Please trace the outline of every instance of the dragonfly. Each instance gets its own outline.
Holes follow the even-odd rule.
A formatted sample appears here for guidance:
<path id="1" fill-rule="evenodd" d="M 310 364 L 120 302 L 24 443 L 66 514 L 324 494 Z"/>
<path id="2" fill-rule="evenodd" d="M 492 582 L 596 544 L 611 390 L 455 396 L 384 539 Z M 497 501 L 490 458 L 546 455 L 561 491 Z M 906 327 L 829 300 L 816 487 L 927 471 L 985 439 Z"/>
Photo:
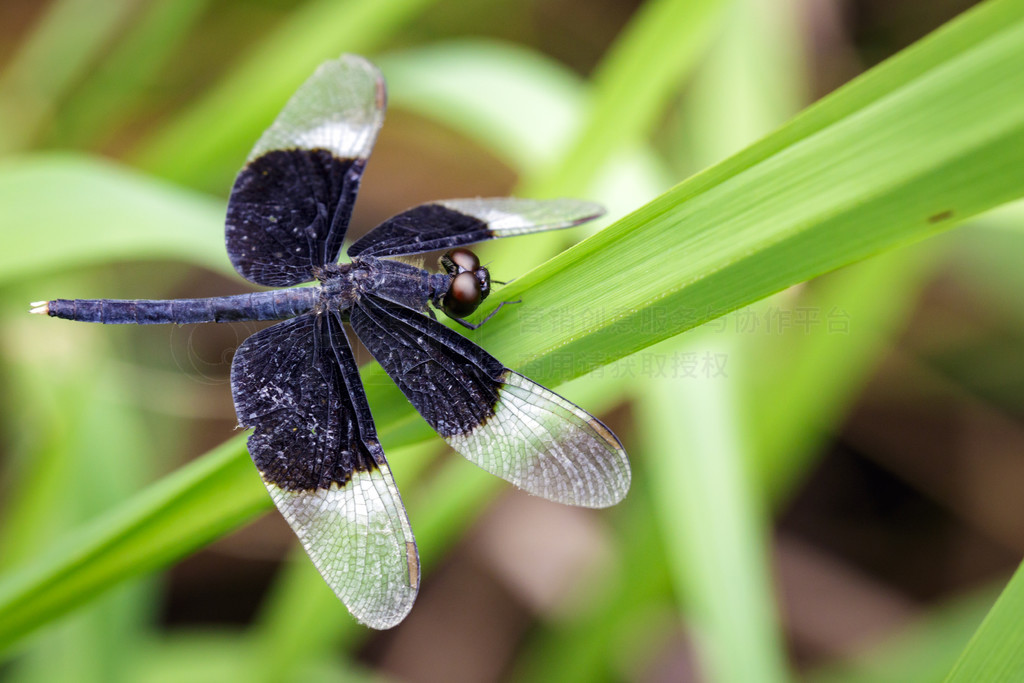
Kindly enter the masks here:
<path id="1" fill-rule="evenodd" d="M 629 460 L 619 440 L 602 422 L 573 403 L 507 367 L 468 338 L 436 320 L 436 309 L 471 330 L 479 326 L 466 320 L 491 293 L 490 272 L 466 246 L 486 240 L 575 226 L 603 215 L 600 205 L 573 199 L 467 198 L 422 204 L 391 217 L 348 246 L 348 263 L 338 261 L 364 169 L 384 117 L 387 89 L 380 71 L 362 56 L 344 55 L 321 65 L 295 93 L 254 146 L 232 188 L 227 207 L 225 238 L 229 259 L 242 278 L 274 289 L 221 297 L 169 300 L 55 300 L 33 303 L 32 313 L 84 322 L 131 324 L 280 321 L 246 338 L 233 355 L 230 384 L 239 425 L 254 429 L 247 442 L 250 455 L 274 503 L 331 589 L 359 622 L 381 630 L 399 624 L 412 608 L 421 582 L 418 550 L 408 517 L 379 440 L 347 333 L 346 323 L 430 426 L 457 452 L 487 471 L 532 494 L 565 504 L 597 508 L 614 505 L 625 497 L 631 480 Z M 442 250 L 438 273 L 396 258 Z"/>

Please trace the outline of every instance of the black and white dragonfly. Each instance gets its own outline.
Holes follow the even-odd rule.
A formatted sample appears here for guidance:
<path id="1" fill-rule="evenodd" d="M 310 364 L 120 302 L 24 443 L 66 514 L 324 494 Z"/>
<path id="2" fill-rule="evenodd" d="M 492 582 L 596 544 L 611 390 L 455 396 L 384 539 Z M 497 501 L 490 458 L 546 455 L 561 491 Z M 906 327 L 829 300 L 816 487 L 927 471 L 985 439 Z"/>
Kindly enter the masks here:
<path id="1" fill-rule="evenodd" d="M 457 451 L 478 466 L 536 495 L 562 503 L 591 507 L 612 506 L 624 497 L 630 485 L 629 461 L 617 437 L 599 420 L 567 400 L 511 370 L 468 339 L 436 321 L 431 306 L 462 323 L 490 292 L 489 272 L 465 246 L 485 240 L 577 225 L 603 214 L 601 207 L 585 201 L 482 198 L 438 201 L 412 208 L 385 221 L 349 247 L 350 263 L 337 263 L 364 168 L 385 114 L 385 85 L 378 69 L 363 58 L 349 55 L 325 63 L 301 86 L 253 148 L 231 191 L 226 220 L 226 247 L 237 273 L 256 284 L 283 287 L 314 281 L 317 285 L 202 299 L 176 300 L 55 300 L 33 304 L 33 313 L 86 322 L 147 324 L 282 320 L 244 340 L 231 365 L 232 394 L 240 425 L 254 428 L 247 447 L 268 491 L 327 583 L 358 620 L 377 629 L 398 624 L 412 607 L 420 581 L 418 552 L 407 516 L 380 444 L 343 323 L 350 327 L 427 422 Z M 446 249 L 438 274 L 390 258 Z"/>

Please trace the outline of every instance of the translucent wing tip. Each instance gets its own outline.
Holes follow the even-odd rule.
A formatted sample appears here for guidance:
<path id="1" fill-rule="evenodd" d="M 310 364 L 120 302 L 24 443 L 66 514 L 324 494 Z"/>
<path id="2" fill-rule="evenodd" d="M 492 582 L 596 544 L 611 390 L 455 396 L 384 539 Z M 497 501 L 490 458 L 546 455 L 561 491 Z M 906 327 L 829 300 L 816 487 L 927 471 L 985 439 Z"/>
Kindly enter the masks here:
<path id="1" fill-rule="evenodd" d="M 358 55 L 344 54 L 339 57 L 321 63 L 310 76 L 300 85 L 270 126 L 258 140 L 247 158 L 248 163 L 270 151 L 290 149 L 327 149 L 340 158 L 368 158 L 383 119 L 386 102 L 386 88 L 382 73 L 373 63 Z"/>
<path id="2" fill-rule="evenodd" d="M 351 70 L 355 70 L 360 69 L 372 75 L 376 83 L 375 104 L 380 111 L 386 109 L 386 84 L 380 69 L 372 62 L 360 55 L 349 53 L 344 53 L 336 59 L 331 61 L 345 68 Z M 318 70 L 326 68 L 332 62 L 326 62 L 320 66 Z"/>
<path id="3" fill-rule="evenodd" d="M 405 619 L 411 610 L 418 594 L 420 578 L 420 565 L 416 543 L 408 540 L 405 544 L 405 552 L 408 571 L 407 582 L 402 585 L 401 589 L 392 589 L 392 603 L 386 608 L 382 610 L 380 602 L 365 607 L 357 603 L 350 604 L 346 601 L 346 606 L 357 621 L 365 626 L 378 630 L 387 630 L 395 627 Z"/>
<path id="4" fill-rule="evenodd" d="M 607 210 L 601 205 L 592 201 L 569 198 L 545 199 L 533 199 L 510 197 L 470 198 L 440 200 L 433 203 L 468 215 L 488 223 L 495 237 L 509 236 L 540 231 L 573 227 L 604 216 Z"/>
<path id="5" fill-rule="evenodd" d="M 389 470 L 385 464 L 378 469 L 354 472 L 351 479 L 343 485 L 332 484 L 330 488 L 305 491 L 288 491 L 264 480 L 276 505 L 295 533 L 320 574 L 357 621 L 374 629 L 389 629 L 400 623 L 410 611 L 419 592 L 420 568 L 417 548 L 405 512 Z"/>
<path id="6" fill-rule="evenodd" d="M 607 478 L 606 496 L 594 499 L 590 504 L 580 503 L 586 507 L 601 508 L 614 506 L 625 498 L 631 486 L 631 469 L 628 457 L 624 448 L 616 436 L 599 420 L 591 415 L 588 423 L 589 427 L 598 438 L 603 441 L 615 457 L 611 459 L 614 464 L 614 475 Z"/>
<path id="7" fill-rule="evenodd" d="M 576 217 L 570 219 L 573 226 L 603 217 L 607 212 L 604 206 L 595 202 L 584 200 L 564 198 L 551 201 L 562 203 L 566 208 L 566 213 Z"/>
<path id="8" fill-rule="evenodd" d="M 470 461 L 532 494 L 560 503 L 589 508 L 603 508 L 615 505 L 625 497 L 632 483 L 628 456 L 616 436 L 598 419 L 559 395 L 515 372 L 506 370 L 501 379 L 497 403 L 493 414 L 471 431 L 444 436 L 451 446 Z"/>

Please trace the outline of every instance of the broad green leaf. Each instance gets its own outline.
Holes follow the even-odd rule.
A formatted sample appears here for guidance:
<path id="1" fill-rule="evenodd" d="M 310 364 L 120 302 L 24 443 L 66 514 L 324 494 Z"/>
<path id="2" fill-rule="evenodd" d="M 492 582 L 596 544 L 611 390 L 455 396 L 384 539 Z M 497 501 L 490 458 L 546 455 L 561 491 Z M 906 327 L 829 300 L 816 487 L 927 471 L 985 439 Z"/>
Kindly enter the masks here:
<path id="1" fill-rule="evenodd" d="M 1022 195 L 1024 186 L 1012 171 L 1024 162 L 1024 93 L 1014 78 L 1024 66 L 1024 20 L 1020 3 L 1001 2 L 983 6 L 804 112 L 792 123 L 747 150 L 684 183 L 605 230 L 517 280 L 502 292 L 506 298 L 523 298 L 528 304 L 487 324 L 497 356 L 525 365 L 531 375 L 549 379 L 553 362 L 572 363 L 557 375 L 572 377 L 799 282 L 887 249 L 945 230 L 960 220 Z M 559 325 L 526 325 L 524 313 L 539 321 L 557 319 Z M 922 63 L 926 56 L 936 60 L 929 70 Z"/>
<path id="2" fill-rule="evenodd" d="M 970 216 L 1020 196 L 1024 187 L 1008 170 L 1024 164 L 1024 94 L 1013 78 L 1024 62 L 1024 8 L 1020 2 L 997 2 L 981 6 L 808 109 L 791 123 L 741 153 L 678 186 L 612 226 L 516 280 L 501 292 L 505 299 L 523 299 L 525 305 L 507 309 L 474 335 L 500 360 L 542 382 L 565 381 L 801 281 L 888 249 L 937 233 Z M 411 408 L 399 402 L 384 402 L 377 421 L 400 430 L 413 421 Z M 366 375 L 371 400 L 387 392 L 388 380 L 372 369 Z"/>

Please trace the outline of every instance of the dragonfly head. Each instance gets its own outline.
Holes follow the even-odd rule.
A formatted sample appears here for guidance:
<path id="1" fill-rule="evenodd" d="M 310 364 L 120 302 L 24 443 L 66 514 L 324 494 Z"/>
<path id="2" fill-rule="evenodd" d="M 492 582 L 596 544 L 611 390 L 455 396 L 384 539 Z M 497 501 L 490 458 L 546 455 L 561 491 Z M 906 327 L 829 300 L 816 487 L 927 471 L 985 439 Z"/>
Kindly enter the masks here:
<path id="1" fill-rule="evenodd" d="M 462 248 L 456 248 L 444 254 L 440 260 L 441 265 L 450 277 L 448 288 L 442 298 L 442 309 L 447 316 L 458 319 L 470 315 L 490 293 L 490 278 L 488 270 L 480 265 L 479 259 L 472 251 Z"/>

